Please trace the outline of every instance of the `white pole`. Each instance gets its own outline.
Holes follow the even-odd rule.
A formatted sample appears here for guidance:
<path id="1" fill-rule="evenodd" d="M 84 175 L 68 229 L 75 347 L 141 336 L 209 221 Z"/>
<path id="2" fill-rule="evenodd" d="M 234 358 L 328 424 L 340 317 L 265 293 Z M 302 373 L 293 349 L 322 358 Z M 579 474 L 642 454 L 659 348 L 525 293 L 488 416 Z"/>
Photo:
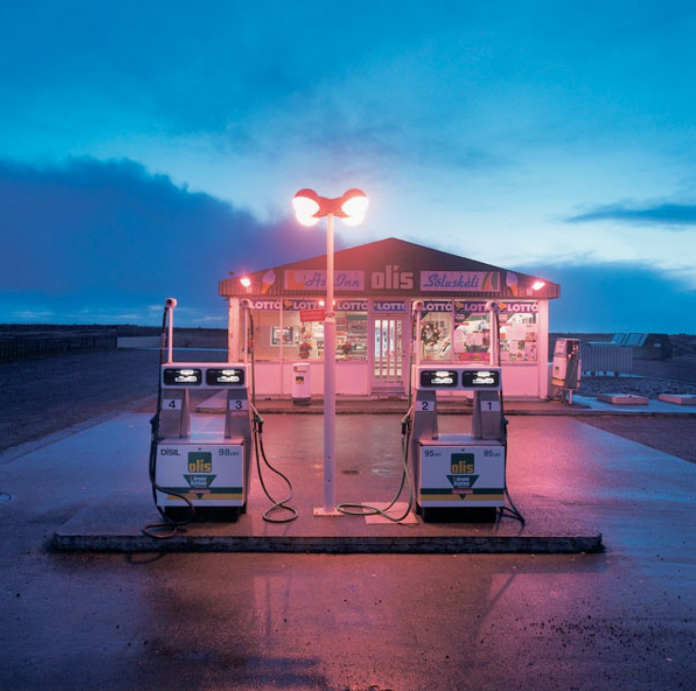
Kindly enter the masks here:
<path id="1" fill-rule="evenodd" d="M 490 338 L 489 365 L 495 367 L 500 366 L 500 349 L 499 340 L 500 336 L 499 313 L 499 305 L 494 301 L 490 303 L 489 315 L 490 313 L 490 330 L 489 328 Z"/>
<path id="2" fill-rule="evenodd" d="M 244 311 L 244 315 L 243 326 L 244 330 L 243 337 L 243 361 L 246 365 L 248 363 L 249 343 L 249 308 L 245 306 Z"/>
<path id="3" fill-rule="evenodd" d="M 171 304 L 168 310 L 168 363 L 173 363 L 173 322 L 174 304 Z"/>
<path id="4" fill-rule="evenodd" d="M 335 339 L 335 320 L 333 304 L 334 286 L 334 219 L 333 214 L 327 214 L 327 284 L 324 329 L 324 513 L 331 514 L 336 512 L 335 487 Z"/>
<path id="5" fill-rule="evenodd" d="M 416 364 L 418 367 L 421 363 L 421 351 L 422 347 L 421 332 L 421 308 L 420 310 L 416 304 L 416 339 L 415 343 L 416 349 Z"/>

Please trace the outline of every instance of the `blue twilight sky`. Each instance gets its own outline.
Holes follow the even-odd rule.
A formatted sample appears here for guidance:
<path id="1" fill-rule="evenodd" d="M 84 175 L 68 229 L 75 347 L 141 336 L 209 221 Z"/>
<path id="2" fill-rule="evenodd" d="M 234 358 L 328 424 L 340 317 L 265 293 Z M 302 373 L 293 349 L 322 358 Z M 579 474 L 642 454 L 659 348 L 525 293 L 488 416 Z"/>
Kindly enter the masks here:
<path id="1" fill-rule="evenodd" d="M 216 284 L 230 272 L 257 269 L 324 253 L 324 230 L 299 228 L 290 216 L 290 198 L 303 186 L 333 197 L 358 185 L 372 198 L 367 220 L 360 229 L 337 228 L 339 246 L 347 247 L 391 236 L 560 282 L 563 297 L 553 303 L 551 330 L 696 332 L 696 3 L 689 1 L 408 1 L 335 2 L 124 0 L 28 0 L 0 4 L 0 322 L 103 322 L 158 323 L 164 296 L 178 297 L 180 324 L 225 326 L 226 311 Z"/>

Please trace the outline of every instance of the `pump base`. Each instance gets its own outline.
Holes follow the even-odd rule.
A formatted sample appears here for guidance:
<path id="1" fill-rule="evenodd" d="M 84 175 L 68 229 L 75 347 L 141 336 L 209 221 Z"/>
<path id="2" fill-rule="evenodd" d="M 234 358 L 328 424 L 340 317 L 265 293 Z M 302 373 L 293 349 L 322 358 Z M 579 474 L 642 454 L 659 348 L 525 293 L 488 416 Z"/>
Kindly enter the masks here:
<path id="1" fill-rule="evenodd" d="M 431 523 L 492 523 L 496 522 L 499 510 L 495 507 L 450 508 L 424 507 L 418 506 L 417 511 L 422 518 L 424 522 Z"/>
<path id="2" fill-rule="evenodd" d="M 192 518 L 190 509 L 187 507 L 175 506 L 168 506 L 163 508 L 165 517 L 175 522 L 192 520 L 196 522 L 237 522 L 241 514 L 246 513 L 246 506 L 240 507 L 204 507 L 196 506 L 195 511 Z"/>

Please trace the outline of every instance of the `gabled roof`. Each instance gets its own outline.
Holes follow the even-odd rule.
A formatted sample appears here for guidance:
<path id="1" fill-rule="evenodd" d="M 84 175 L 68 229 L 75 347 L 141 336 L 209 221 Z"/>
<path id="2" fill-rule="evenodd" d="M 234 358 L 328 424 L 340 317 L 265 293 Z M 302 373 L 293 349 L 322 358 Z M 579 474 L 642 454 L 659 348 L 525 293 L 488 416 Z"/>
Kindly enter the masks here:
<path id="1" fill-rule="evenodd" d="M 424 295 L 424 285 L 428 285 L 427 296 L 432 297 L 509 298 L 513 297 L 554 298 L 560 296 L 560 286 L 546 281 L 543 289 L 531 290 L 534 283 L 539 280 L 535 277 L 395 238 L 394 237 L 334 252 L 334 272 L 346 272 L 354 277 L 363 274 L 363 288 L 343 290 L 338 284 L 335 289 L 336 295 L 357 296 L 405 296 Z M 242 287 L 239 276 L 221 280 L 218 292 L 224 297 L 256 295 L 279 296 L 293 296 L 323 294 L 324 288 L 291 288 L 297 284 L 285 276 L 296 276 L 298 272 L 326 272 L 326 254 L 308 259 L 259 270 L 247 275 L 251 282 L 251 289 Z M 472 287 L 452 288 L 452 276 L 472 277 Z M 442 278 L 443 289 L 438 289 L 436 283 L 422 283 L 434 275 L 433 282 Z"/>

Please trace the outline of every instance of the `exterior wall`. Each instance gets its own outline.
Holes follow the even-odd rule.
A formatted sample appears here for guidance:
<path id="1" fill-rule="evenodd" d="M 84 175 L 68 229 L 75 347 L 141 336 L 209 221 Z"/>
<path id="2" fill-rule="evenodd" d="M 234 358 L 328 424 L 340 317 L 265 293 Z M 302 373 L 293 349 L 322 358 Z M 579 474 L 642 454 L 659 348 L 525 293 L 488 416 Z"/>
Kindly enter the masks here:
<path id="1" fill-rule="evenodd" d="M 548 300 L 537 300 L 536 325 L 536 362 L 502 362 L 504 393 L 508 398 L 547 398 L 549 389 L 548 374 L 548 345 L 549 319 Z M 297 348 L 279 345 L 278 350 L 278 360 L 256 360 L 256 395 L 271 397 L 290 397 L 293 389 L 293 363 L 298 362 L 310 365 L 311 389 L 312 396 L 319 397 L 323 396 L 324 376 L 324 361 L 315 359 L 299 360 Z M 369 300 L 369 315 L 367 327 L 368 352 L 366 360 L 336 361 L 336 395 L 357 396 L 368 396 L 374 393 L 372 389 L 375 364 L 374 350 L 375 338 L 375 319 L 384 316 L 372 311 L 372 300 Z M 230 361 L 245 358 L 241 352 L 244 317 L 237 298 L 229 298 L 229 330 L 228 337 Z M 408 381 L 408 345 L 410 328 L 404 334 L 404 346 L 403 393 L 407 393 Z M 267 314 L 267 319 L 276 324 L 281 335 L 283 328 L 283 309 Z M 458 364 L 467 364 L 456 360 L 430 361 L 422 360 L 420 364 L 437 366 L 440 361 L 443 367 Z M 448 395 L 442 391 L 443 398 Z M 487 361 L 480 364 L 484 367 Z M 408 325 L 408 317 L 404 323 Z"/>
<path id="2" fill-rule="evenodd" d="M 297 360 L 292 362 L 261 362 L 255 364 L 255 386 L 257 395 L 271 397 L 288 397 L 292 396 L 293 378 L 293 366 L 297 361 L 305 365 L 309 364 L 310 369 L 311 395 L 322 398 L 324 385 L 324 362 L 310 362 Z M 336 387 L 337 395 L 354 396 L 368 396 L 370 392 L 369 372 L 367 362 L 339 362 L 336 366 Z"/>

